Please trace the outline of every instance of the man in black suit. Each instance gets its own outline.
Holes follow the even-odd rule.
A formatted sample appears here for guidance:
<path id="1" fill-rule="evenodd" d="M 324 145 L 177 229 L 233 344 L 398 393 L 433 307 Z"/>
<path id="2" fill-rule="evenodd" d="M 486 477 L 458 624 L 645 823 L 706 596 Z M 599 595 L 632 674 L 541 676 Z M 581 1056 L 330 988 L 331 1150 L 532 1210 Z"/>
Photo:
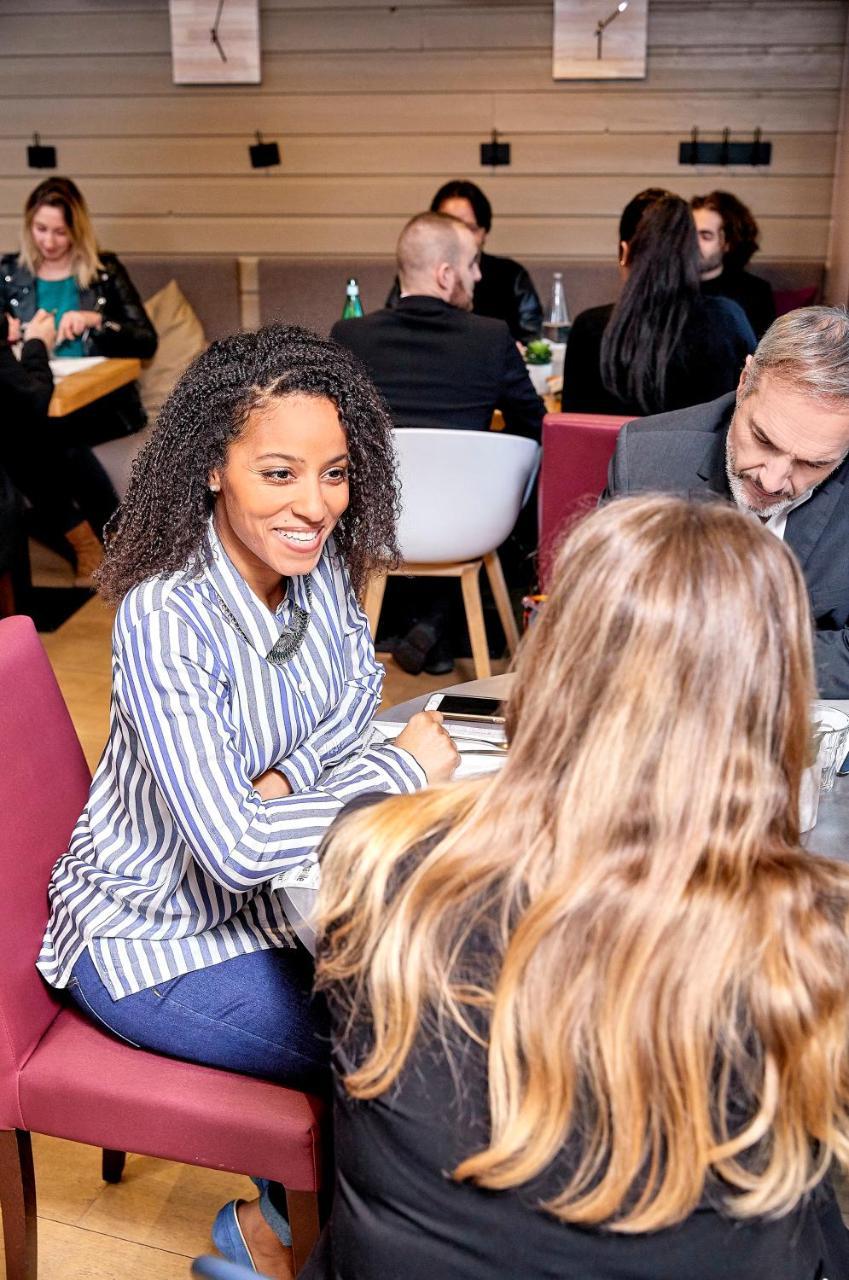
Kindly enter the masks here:
<path id="1" fill-rule="evenodd" d="M 488 430 L 496 408 L 502 411 L 508 433 L 539 439 L 544 408 L 532 385 L 507 325 L 501 320 L 471 314 L 473 288 L 480 278 L 478 245 L 473 234 L 460 220 L 444 214 L 426 213 L 414 217 L 402 231 L 396 250 L 402 297 L 394 309 L 383 308 L 364 317 L 336 322 L 330 337 L 349 348 L 363 361 L 387 401 L 396 426 Z"/>
<path id="2" fill-rule="evenodd" d="M 361 318 L 338 321 L 330 337 L 349 348 L 365 364 L 388 403 L 397 427 L 449 428 L 476 431 L 489 430 L 495 408 L 501 410 L 507 432 L 539 440 L 544 410 L 505 321 L 471 314 L 473 290 L 480 277 L 478 243 L 464 222 L 445 214 L 429 212 L 415 216 L 402 231 L 396 251 L 402 297 L 393 309 L 385 308 Z M 451 602 L 444 586 L 427 581 L 417 583 L 415 604 L 407 612 L 418 616 L 400 640 L 391 646 L 395 661 L 409 672 L 447 673 L 454 663 L 445 635 Z"/>
<path id="3" fill-rule="evenodd" d="M 842 308 L 811 307 L 792 312 L 776 320 L 746 364 L 737 391 L 710 403 L 629 423 L 620 432 L 609 472 L 606 497 L 649 490 L 716 494 L 732 500 L 788 543 L 797 555 L 807 582 L 816 631 L 814 650 L 821 698 L 849 698 L 849 358 L 849 318 Z"/>

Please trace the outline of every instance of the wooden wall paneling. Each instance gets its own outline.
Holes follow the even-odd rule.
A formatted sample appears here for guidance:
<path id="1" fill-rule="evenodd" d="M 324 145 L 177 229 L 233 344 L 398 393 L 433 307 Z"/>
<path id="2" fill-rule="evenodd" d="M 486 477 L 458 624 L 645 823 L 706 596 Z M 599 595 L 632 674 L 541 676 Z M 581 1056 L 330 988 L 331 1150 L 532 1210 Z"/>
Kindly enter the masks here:
<path id="1" fill-rule="evenodd" d="M 261 0 L 263 80 L 260 86 L 184 88 L 171 85 L 167 0 L 0 0 L 0 233 L 3 245 L 16 243 L 18 208 L 37 175 L 26 169 L 25 147 L 34 129 L 59 147 L 59 168 L 80 178 L 93 206 L 101 239 L 120 252 L 311 253 L 389 253 L 402 218 L 425 202 L 441 180 L 467 173 L 488 190 L 497 213 L 492 249 L 520 255 L 607 255 L 621 204 L 640 187 L 654 181 L 688 194 L 722 185 L 738 192 L 763 222 L 764 253 L 784 257 L 821 255 L 829 220 L 847 8 L 846 0 L 650 0 L 648 79 L 630 84 L 554 83 L 550 73 L 552 0 Z M 736 137 L 759 126 L 774 145 L 769 170 L 679 167 L 676 147 L 694 125 L 715 136 L 727 125 Z M 270 175 L 251 172 L 246 151 L 256 129 L 280 141 L 284 164 Z M 494 125 L 512 141 L 513 165 L 495 174 L 478 166 L 478 146 Z"/>
<path id="2" fill-rule="evenodd" d="M 549 0 L 532 0 L 528 3 L 450 3 L 369 4 L 354 2 L 325 6 L 302 3 L 287 10 L 267 3 L 262 4 L 262 44 L 271 51 L 425 48 L 550 47 L 552 15 Z M 739 0 L 678 0 L 668 5 L 651 0 L 649 11 L 649 41 L 652 46 L 727 46 L 732 27 L 738 45 L 825 44 L 842 43 L 845 22 L 843 0 L 806 0 L 781 6 L 768 0 L 743 3 Z M 132 0 L 127 5 L 69 5 L 59 9 L 35 4 L 16 8 L 4 3 L 3 24 L 4 46 L 9 53 L 36 55 L 60 47 L 62 25 L 53 21 L 57 12 L 73 17 L 80 48 L 95 51 L 126 48 L 126 21 L 132 21 L 135 50 L 147 52 L 168 49 L 168 3 L 137 4 Z"/>
<path id="3" fill-rule="evenodd" d="M 769 169 L 760 172 L 747 166 L 731 167 L 718 176 L 715 169 L 677 165 L 677 136 L 670 134 L 514 135 L 509 175 L 485 172 L 479 177 L 483 186 L 508 185 L 524 175 L 572 175 L 594 180 L 596 175 L 627 177 L 632 183 L 648 174 L 662 175 L 665 185 L 702 191 L 723 182 L 741 190 L 764 181 L 763 195 L 788 178 L 805 175 L 830 181 L 834 155 L 834 134 L 772 134 L 773 161 Z M 423 175 L 436 187 L 446 174 L 476 170 L 480 135 L 404 135 L 397 138 L 364 134 L 351 137 L 275 134 L 283 151 L 279 179 L 316 175 L 326 179 L 342 176 Z M 135 138 L 131 139 L 52 136 L 61 138 L 61 168 L 82 180 L 94 177 L 181 177 L 207 176 L 222 179 L 251 176 L 247 146 L 252 139 L 238 136 Z M 34 174 L 26 164 L 26 139 L 0 139 L 0 174 L 32 182 Z M 272 180 L 266 175 L 252 174 L 254 182 Z"/>
<path id="4" fill-rule="evenodd" d="M 3 15 L 0 19 L 0 47 L 6 57 L 40 57 L 51 54 L 68 55 L 72 49 L 90 54 L 155 53 L 171 53 L 167 6 L 150 12 L 136 11 L 129 13 L 110 11 L 78 13 L 59 21 L 51 14 L 28 13 L 20 16 Z"/>
<path id="5" fill-rule="evenodd" d="M 217 216 L 149 219 L 105 215 L 96 219 L 99 237 L 104 247 L 132 253 L 160 252 L 164 254 L 189 254 L 337 256 L 392 255 L 401 223 L 399 217 L 312 217 L 222 218 Z M 619 216 L 582 217 L 564 216 L 547 218 L 498 218 L 490 243 L 493 252 L 532 257 L 603 257 L 614 252 Z M 778 219 L 760 218 L 764 257 L 824 261 L 830 220 L 808 218 Z M 13 216 L 0 217 L 0 245 L 14 247 L 18 240 L 19 220 Z"/>
<path id="6" fill-rule="evenodd" d="M 769 98 L 743 93 L 669 95 L 611 90 L 605 86 L 602 92 L 564 97 L 546 94 L 379 94 L 267 97 L 256 95 L 161 96 L 142 99 L 114 95 L 106 112 L 99 98 L 39 99 L 36 107 L 26 99 L 7 100 L 0 115 L 0 137 L 27 138 L 35 127 L 44 135 L 123 136 L 250 135 L 256 130 L 341 134 L 419 134 L 425 121 L 435 133 L 488 133 L 493 126 L 505 133 L 669 133 L 674 138 L 687 136 L 694 122 L 704 131 L 719 131 L 732 120 L 738 133 L 760 127 L 788 133 L 835 132 L 839 99 L 837 92 L 789 92 Z"/>
<path id="7" fill-rule="evenodd" d="M 328 94 L 355 93 L 367 86 L 369 93 L 416 93 L 455 89 L 461 82 L 468 93 L 537 92 L 557 97 L 564 82 L 550 82 L 550 55 L 547 51 L 484 49 L 470 60 L 466 51 L 440 51 L 423 57 L 421 51 L 399 51 L 389 57 L 368 52 L 341 53 L 263 54 L 261 96 L 312 93 L 320 82 Z M 822 48 L 800 51 L 787 48 L 759 52 L 748 49 L 665 50 L 650 55 L 647 81 L 653 92 L 673 93 L 738 91 L 742 83 L 748 92 L 776 93 L 776 83 L 784 90 L 839 90 L 842 70 L 842 49 Z M 186 87 L 171 90 L 171 62 L 168 54 L 89 54 L 71 55 L 50 54 L 38 59 L 43 98 L 75 97 L 83 85 L 88 96 L 96 91 L 112 97 L 118 66 L 122 96 L 157 96 L 186 93 Z M 32 66 L 29 58 L 6 56 L 0 48 L 0 98 L 29 97 L 32 91 Z M 583 95 L 601 92 L 591 81 L 570 83 L 568 92 Z M 229 86 L 229 93 L 256 96 L 256 86 Z M 646 92 L 643 82 L 617 85 L 619 92 Z"/>
<path id="8" fill-rule="evenodd" d="M 835 142 L 835 176 L 833 186 L 833 198 L 825 293 L 825 301 L 833 305 L 849 306 L 849 25 L 847 35 L 841 98 L 840 120 Z"/>
<path id="9" fill-rule="evenodd" d="M 804 135 L 773 135 L 773 164 L 762 175 L 748 167 L 730 167 L 720 175 L 712 168 L 677 165 L 677 142 L 674 135 L 518 135 L 513 142 L 513 162 L 505 186 L 522 175 L 620 175 L 635 179 L 649 174 L 664 175 L 666 185 L 703 189 L 721 183 L 748 186 L 754 181 L 776 184 L 797 174 L 830 179 L 834 152 L 834 134 Z M 358 175 L 419 174 L 441 180 L 446 173 L 460 173 L 475 168 L 479 135 L 436 138 L 414 135 L 394 139 L 363 134 L 354 138 L 290 137 L 278 132 L 282 153 L 281 177 Z M 249 138 L 215 137 L 207 139 L 179 138 L 134 139 L 129 143 L 113 138 L 61 139 L 61 167 L 83 179 L 95 176 L 175 176 L 205 175 L 226 178 L 251 174 L 247 149 Z M 33 175 L 26 165 L 26 139 L 0 139 L 0 173 L 32 181 Z M 485 172 L 480 177 L 481 184 L 490 186 L 502 176 Z M 268 180 L 264 175 L 254 175 L 255 181 Z"/>
<path id="10" fill-rule="evenodd" d="M 766 46 L 801 44 L 842 44 L 845 30 L 845 10 L 841 0 L 805 0 L 782 8 L 767 0 L 757 3 L 741 3 L 736 0 L 706 0 L 701 4 L 681 3 L 667 5 L 651 3 L 649 7 L 649 41 L 654 46 L 728 46 L 731 30 L 736 45 L 747 45 L 756 50 Z"/>
<path id="11" fill-rule="evenodd" d="M 217 177 L 199 177 L 190 183 L 178 184 L 167 178 L 125 178 L 118 184 L 108 178 L 92 178 L 86 182 L 85 194 L 96 216 L 138 217 L 203 216 L 213 210 L 219 217 L 266 216 L 296 217 L 313 215 L 319 209 L 324 217 L 369 217 L 377 210 L 400 221 L 429 205 L 434 186 L 432 177 L 337 177 L 332 184 L 320 177 L 295 178 L 270 172 L 229 178 L 225 184 Z M 617 216 L 638 187 L 633 176 L 600 177 L 592 176 L 499 178 L 486 184 L 500 220 L 526 216 L 529 210 L 541 218 L 556 216 Z M 747 203 L 769 211 L 772 216 L 794 216 L 803 209 L 808 217 L 829 217 L 831 206 L 831 178 L 794 177 L 777 182 L 771 177 L 748 177 L 737 178 L 734 191 Z M 0 215 L 14 215 L 21 209 L 32 185 L 32 178 L 0 180 Z M 703 181 L 691 177 L 649 172 L 640 176 L 639 186 L 662 186 L 673 183 L 685 198 L 704 191 Z"/>
<path id="12" fill-rule="evenodd" d="M 774 128 L 786 132 L 827 132 L 837 129 L 838 93 L 822 91 L 803 92 L 794 90 L 772 95 L 738 92 L 670 94 L 629 91 L 617 83 L 615 90 L 606 85 L 596 93 L 560 95 L 514 93 L 494 95 L 494 126 L 501 131 L 557 132 L 627 131 L 631 133 L 666 131 L 688 137 L 692 125 L 697 124 L 703 132 L 733 126 L 736 132 L 751 131 L 756 127 Z"/>
<path id="13" fill-rule="evenodd" d="M 618 217 L 592 218 L 564 217 L 558 218 L 500 218 L 494 227 L 491 243 L 493 253 L 512 253 L 518 256 L 542 256 L 546 253 L 570 256 L 603 256 L 613 253 L 617 243 Z M 781 219 L 759 214 L 763 257 L 773 258 L 824 260 L 828 241 L 829 219 L 800 217 Z"/>
<path id="14" fill-rule="evenodd" d="M 6 100 L 0 113 L 0 137 L 27 137 L 35 127 L 43 134 L 94 136 L 122 134 L 129 139 L 134 137 L 227 134 L 248 137 L 258 128 L 270 134 L 280 130 L 329 134 L 386 133 L 419 133 L 425 120 L 434 133 L 490 132 L 493 118 L 491 95 L 442 94 L 361 94 L 267 96 L 219 91 L 212 93 L 193 92 L 138 99 L 117 94 L 109 98 L 107 110 L 101 98 L 81 97 L 62 99 L 39 98 L 35 104 L 23 99 Z"/>

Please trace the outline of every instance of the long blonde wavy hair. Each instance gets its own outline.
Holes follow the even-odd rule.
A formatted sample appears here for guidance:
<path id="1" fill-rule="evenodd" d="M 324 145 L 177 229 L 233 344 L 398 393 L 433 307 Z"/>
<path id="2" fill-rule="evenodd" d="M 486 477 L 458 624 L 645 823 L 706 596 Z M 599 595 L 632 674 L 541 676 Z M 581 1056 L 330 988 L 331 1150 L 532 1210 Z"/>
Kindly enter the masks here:
<path id="1" fill-rule="evenodd" d="M 61 210 L 72 241 L 72 272 L 80 288 L 89 288 L 101 263 L 98 247 L 88 207 L 82 194 L 74 182 L 67 178 L 56 176 L 45 179 L 31 192 L 25 204 L 21 247 L 19 261 L 33 276 L 37 276 L 42 261 L 32 234 L 32 223 L 37 210 L 45 205 Z"/>
<path id="2" fill-rule="evenodd" d="M 709 1183 L 727 1213 L 743 1218 L 787 1213 L 823 1175 L 832 1157 L 849 1164 L 849 867 L 806 853 L 799 845 L 798 793 L 810 743 L 811 621 L 805 584 L 793 556 L 779 539 L 729 505 L 646 496 L 613 502 L 575 527 L 558 556 L 550 601 L 523 643 L 507 711 L 510 752 L 501 774 L 392 799 L 339 823 L 323 855 L 319 981 L 338 1004 L 344 1029 L 367 1025 L 369 1049 L 344 1083 L 351 1096 L 368 1100 L 386 1092 L 402 1071 L 425 1020 L 475 1038 L 471 1008 L 486 1013 L 490 1144 L 467 1155 L 453 1175 L 494 1191 L 519 1186 L 545 1170 L 566 1145 L 578 1154 L 558 1192 L 541 1207 L 567 1222 L 635 1233 L 668 1227 L 692 1213 Z M 493 976 L 470 982 L 467 944 L 487 926 L 497 939 Z"/>

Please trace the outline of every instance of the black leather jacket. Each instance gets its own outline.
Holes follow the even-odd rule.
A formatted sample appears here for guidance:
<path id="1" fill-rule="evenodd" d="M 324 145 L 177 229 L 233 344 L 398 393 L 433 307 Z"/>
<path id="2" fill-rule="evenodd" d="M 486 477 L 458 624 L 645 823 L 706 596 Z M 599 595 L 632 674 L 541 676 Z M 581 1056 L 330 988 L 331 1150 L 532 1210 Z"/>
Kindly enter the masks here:
<path id="1" fill-rule="evenodd" d="M 150 359 L 156 351 L 157 335 L 145 311 L 141 300 L 124 267 L 115 254 L 101 253 L 101 265 L 91 286 L 80 290 L 80 309 L 98 312 L 104 318 L 101 329 L 87 331 L 82 338 L 86 355 Z M 0 311 L 25 322 L 32 318 L 37 308 L 35 282 L 31 273 L 19 264 L 17 254 L 8 254 L 0 258 Z"/>
<path id="2" fill-rule="evenodd" d="M 524 343 L 540 336 L 543 318 L 542 306 L 532 280 L 526 269 L 515 260 L 482 253 L 480 260 L 481 279 L 474 288 L 473 313 L 506 321 L 513 338 Z M 387 308 L 394 309 L 400 298 L 400 288 L 397 277 L 386 301 Z"/>

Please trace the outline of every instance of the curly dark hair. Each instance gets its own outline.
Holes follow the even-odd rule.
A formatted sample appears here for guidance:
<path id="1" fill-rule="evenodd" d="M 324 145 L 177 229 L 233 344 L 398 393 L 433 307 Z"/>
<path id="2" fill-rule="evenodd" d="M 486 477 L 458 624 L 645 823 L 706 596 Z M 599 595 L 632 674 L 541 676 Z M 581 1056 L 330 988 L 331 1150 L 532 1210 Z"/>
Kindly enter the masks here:
<path id="1" fill-rule="evenodd" d="M 117 604 L 129 589 L 148 577 L 171 574 L 184 567 L 194 575 L 202 570 L 206 549 L 204 533 L 214 500 L 207 487 L 211 470 L 224 465 L 230 444 L 243 432 L 251 412 L 271 399 L 296 394 L 327 398 L 336 408 L 348 441 L 350 502 L 334 531 L 335 544 L 346 564 L 355 590 L 359 591 L 373 567 L 398 563 L 395 527 L 398 513 L 398 491 L 391 421 L 387 407 L 359 361 L 343 347 L 301 328 L 273 323 L 258 330 L 238 333 L 212 343 L 188 368 L 162 407 L 153 435 L 134 463 L 126 498 L 107 528 L 105 560 L 97 574 L 97 586 L 105 598 Z"/>
<path id="2" fill-rule="evenodd" d="M 726 268 L 742 271 L 759 248 L 759 228 L 757 222 L 748 207 L 730 192 L 715 190 L 706 195 L 694 197 L 691 202 L 692 209 L 708 208 L 720 215 L 726 247 L 724 260 Z"/>

